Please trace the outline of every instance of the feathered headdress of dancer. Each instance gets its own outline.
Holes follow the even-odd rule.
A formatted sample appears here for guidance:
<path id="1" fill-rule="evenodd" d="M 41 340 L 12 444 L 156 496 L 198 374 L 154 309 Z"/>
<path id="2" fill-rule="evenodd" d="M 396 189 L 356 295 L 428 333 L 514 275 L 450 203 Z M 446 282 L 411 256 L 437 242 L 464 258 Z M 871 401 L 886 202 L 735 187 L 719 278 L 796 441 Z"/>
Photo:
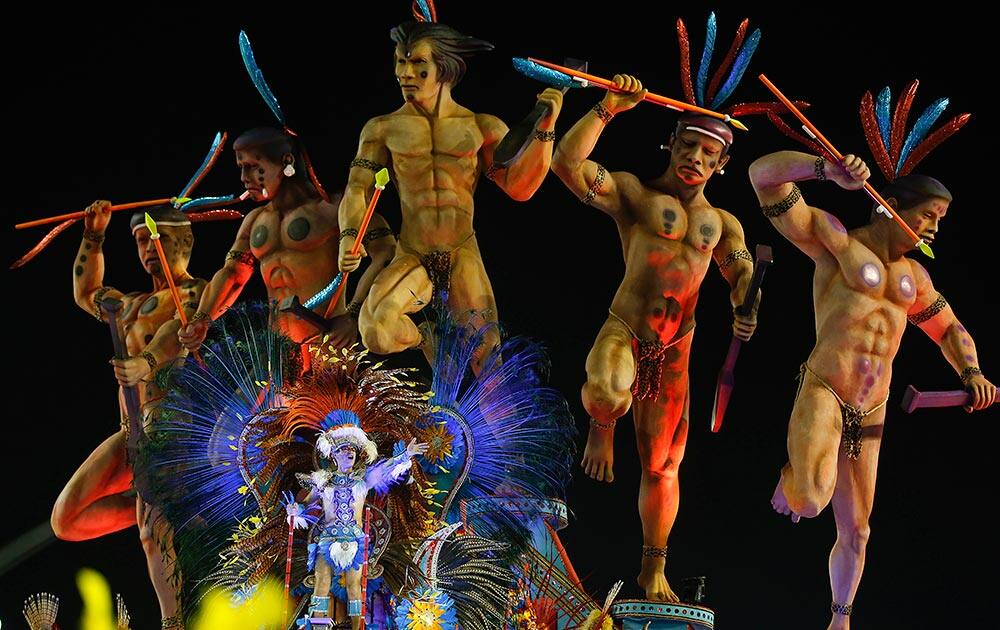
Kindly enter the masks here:
<path id="1" fill-rule="evenodd" d="M 55 627 L 55 623 L 59 607 L 59 598 L 48 593 L 38 593 L 27 598 L 24 604 L 23 611 L 24 616 L 31 630 L 49 630 Z"/>
<path id="2" fill-rule="evenodd" d="M 768 114 L 785 111 L 783 106 L 776 102 L 764 102 L 742 103 L 721 109 L 740 83 L 760 42 L 761 32 L 758 27 L 747 37 L 749 19 L 744 19 L 739 26 L 727 53 L 713 74 L 710 70 L 717 34 L 717 26 L 715 14 L 711 12 L 707 21 L 705 42 L 700 57 L 697 73 L 692 73 L 690 36 L 683 19 L 678 18 L 676 26 L 680 55 L 680 76 L 685 99 L 689 103 L 738 118 L 745 115 Z M 728 150 L 734 138 L 731 129 L 723 121 L 705 116 L 685 114 L 678 125 L 710 136 L 722 142 Z"/>
<path id="3" fill-rule="evenodd" d="M 361 427 L 360 418 L 353 412 L 341 409 L 336 409 L 329 412 L 321 425 L 322 431 L 317 437 L 316 448 L 324 457 L 329 459 L 335 451 L 345 444 L 353 447 L 357 452 L 362 463 L 369 464 L 377 458 L 377 446 L 368 437 Z"/>
<path id="4" fill-rule="evenodd" d="M 227 136 L 226 132 L 218 132 L 203 162 L 177 196 L 172 198 L 170 205 L 184 212 L 189 222 L 194 222 L 234 219 L 242 219 L 242 214 L 233 210 L 208 210 L 235 201 L 233 197 L 206 197 L 195 199 L 189 197 L 194 191 L 214 165 L 225 146 Z M 28 263 L 42 251 L 60 234 L 81 219 L 71 218 L 60 223 L 53 228 L 30 250 L 11 265 L 10 269 L 16 269 Z"/>
<path id="5" fill-rule="evenodd" d="M 871 91 L 866 91 L 861 101 L 860 114 L 866 139 L 880 169 L 889 182 L 909 174 L 931 152 L 968 122 L 971 116 L 967 113 L 959 114 L 932 133 L 928 133 L 949 104 L 948 98 L 939 98 L 925 109 L 907 134 L 906 129 L 908 116 L 919 84 L 919 80 L 913 80 L 897 99 L 895 108 L 890 118 L 891 93 L 888 85 L 880 91 L 877 98 L 873 98 Z"/>
<path id="6" fill-rule="evenodd" d="M 288 126 L 285 115 L 275 95 L 267 83 L 262 72 L 257 64 L 249 39 L 244 30 L 239 33 L 239 45 L 242 58 L 250 79 L 286 134 L 291 137 L 301 154 L 310 181 L 323 200 L 329 202 L 330 198 L 320 182 L 316 174 L 308 154 L 303 143 L 297 133 Z"/>
<path id="7" fill-rule="evenodd" d="M 569 479 L 575 429 L 566 401 L 560 393 L 544 384 L 549 363 L 541 346 L 521 337 L 509 338 L 487 353 L 478 376 L 472 377 L 471 365 L 495 322 L 479 328 L 458 325 L 442 312 L 435 329 L 435 352 L 430 416 L 423 421 L 423 431 L 445 433 L 459 463 L 433 476 L 444 498 L 439 501 L 442 522 L 464 521 L 479 534 L 511 542 L 513 551 L 519 553 L 528 540 L 528 525 L 541 518 L 542 508 L 550 498 L 562 499 Z M 503 506 L 504 497 L 517 499 L 516 511 Z M 477 505 L 475 514 L 464 513 L 467 505 Z"/>
<path id="8" fill-rule="evenodd" d="M 285 444 L 278 442 L 268 458 L 298 472 L 308 472 L 317 468 L 319 464 L 312 453 L 308 463 L 301 462 L 295 448 L 289 448 L 288 440 L 305 439 L 320 433 L 315 446 L 325 457 L 343 443 L 355 445 L 364 464 L 373 462 L 379 450 L 387 456 L 395 456 L 394 447 L 417 437 L 417 421 L 427 410 L 428 393 L 413 381 L 409 370 L 383 368 L 381 362 L 373 365 L 367 360 L 367 351 L 340 349 L 320 344 L 312 347 L 313 369 L 294 386 L 286 389 L 286 406 L 277 417 Z M 397 486 L 384 505 L 395 535 L 401 538 L 421 538 L 428 533 L 429 506 L 421 493 L 428 487 L 426 477 L 418 467 L 412 467 L 411 473 L 414 483 Z M 378 495 L 386 495 L 386 487 L 375 487 Z"/>

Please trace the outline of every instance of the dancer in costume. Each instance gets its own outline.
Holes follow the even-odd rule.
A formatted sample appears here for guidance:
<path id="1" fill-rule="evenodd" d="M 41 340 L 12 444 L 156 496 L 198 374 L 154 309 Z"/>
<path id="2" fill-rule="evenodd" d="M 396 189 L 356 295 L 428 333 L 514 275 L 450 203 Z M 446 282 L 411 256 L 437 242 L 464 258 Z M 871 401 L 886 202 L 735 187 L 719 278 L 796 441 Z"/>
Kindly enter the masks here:
<path id="1" fill-rule="evenodd" d="M 166 255 L 169 267 L 162 266 L 142 212 L 132 215 L 131 224 L 142 266 L 152 278 L 152 291 L 125 293 L 104 284 L 105 261 L 102 248 L 106 230 L 111 218 L 109 201 L 97 201 L 87 208 L 84 223 L 84 234 L 73 270 L 74 293 L 77 304 L 87 313 L 103 319 L 100 303 L 105 298 L 122 300 L 121 322 L 130 359 L 113 359 L 115 375 L 121 387 L 137 386 L 146 428 L 154 419 L 153 411 L 164 393 L 153 377 L 158 368 L 169 364 L 184 353 L 177 339 L 180 322 L 166 277 L 169 273 L 179 291 L 188 318 L 195 312 L 205 281 L 193 277 L 186 271 L 194 244 L 190 217 L 171 205 L 151 208 L 148 213 L 156 220 L 160 230 L 160 242 Z M 134 473 L 128 458 L 128 414 L 123 394 L 120 398 L 121 429 L 98 446 L 73 475 L 57 499 L 51 517 L 52 528 L 59 538 L 73 541 L 93 539 L 138 524 L 140 538 L 147 560 L 149 573 L 159 601 L 164 629 L 182 627 L 178 612 L 179 585 L 170 565 L 171 535 L 168 524 L 154 518 L 144 500 L 130 493 Z"/>
<path id="2" fill-rule="evenodd" d="M 348 256 L 365 209 L 375 173 L 386 165 L 392 172 L 401 202 L 402 222 L 398 251 L 389 266 L 380 273 L 361 312 L 359 324 L 364 344 L 378 354 L 394 353 L 420 345 L 424 336 L 408 315 L 447 296 L 442 305 L 462 324 L 475 315 L 480 323 L 497 321 L 496 304 L 473 229 L 474 191 L 482 172 L 516 201 L 530 199 L 545 177 L 551 160 L 554 125 L 561 106 L 562 93 L 548 88 L 537 97 L 551 112 L 539 122 L 534 139 L 517 161 L 505 169 L 494 168 L 493 153 L 509 128 L 495 116 L 476 113 L 457 103 L 451 93 L 465 73 L 467 56 L 492 49 L 492 45 L 434 21 L 432 4 L 425 15 L 415 12 L 421 21 L 401 24 L 390 32 L 395 46 L 395 73 L 404 102 L 395 112 L 370 119 L 363 128 L 339 214 L 343 232 L 340 247 L 340 270 L 352 271 L 359 263 Z M 485 340 L 487 350 L 499 341 L 494 329 Z M 426 348 L 429 359 L 434 350 Z"/>
<path id="3" fill-rule="evenodd" d="M 235 302 L 258 262 L 269 300 L 280 302 L 293 296 L 304 303 L 322 290 L 337 274 L 337 242 L 341 237 L 336 210 L 341 196 L 329 197 L 316 177 L 301 140 L 285 123 L 285 116 L 257 67 L 246 35 L 241 32 L 240 45 L 249 74 L 283 129 L 257 128 L 246 132 L 236 139 L 234 147 L 243 186 L 253 201 L 265 203 L 247 215 L 226 258 L 225 264 L 212 278 L 194 318 L 181 334 L 182 344 L 193 350 L 205 339 L 209 323 Z M 290 312 L 276 312 L 274 326 L 297 343 L 308 340 L 320 333 L 329 333 L 329 340 L 340 348 L 356 342 L 360 308 L 377 275 L 394 255 L 395 239 L 383 217 L 375 214 L 363 240 L 368 251 L 348 258 L 355 269 L 366 252 L 372 256 L 371 263 L 358 280 L 352 300 L 346 307 L 339 303 L 331 309 L 325 301 L 318 306 L 333 315 L 330 330 L 317 330 L 316 325 Z"/>
<path id="4" fill-rule="evenodd" d="M 358 416 L 350 411 L 335 409 L 328 413 L 322 425 L 323 430 L 316 442 L 316 450 L 333 466 L 295 475 L 309 492 L 303 502 L 308 505 L 318 501 L 323 512 L 316 541 L 309 545 L 308 570 L 315 570 L 315 586 L 308 613 L 315 617 L 333 617 L 333 608 L 329 597 L 334 575 L 344 574 L 348 599 L 348 612 L 353 630 L 360 628 L 362 609 L 362 581 L 361 568 L 365 558 L 366 535 L 362 528 L 365 499 L 372 490 L 385 495 L 391 485 L 408 480 L 413 458 L 426 452 L 428 446 L 412 440 L 402 451 L 391 458 L 377 460 L 377 447 L 361 428 Z M 304 506 L 293 501 L 286 504 L 286 511 L 292 517 L 304 511 Z"/>
<path id="5" fill-rule="evenodd" d="M 981 374 L 974 342 L 920 263 L 904 256 L 914 248 L 914 240 L 895 223 L 873 210 L 869 223 L 849 232 L 835 216 L 807 204 L 795 181 L 830 180 L 846 190 L 860 189 L 870 174 L 863 160 L 850 154 L 840 163 L 828 161 L 817 145 L 819 156 L 787 151 L 765 155 L 750 166 L 750 176 L 765 214 L 780 233 L 815 262 L 814 289 L 816 344 L 801 370 L 800 386 L 791 415 L 787 441 L 789 462 L 784 466 L 771 501 L 775 511 L 793 518 L 815 517 L 832 501 L 838 536 L 828 561 L 833 599 L 830 628 L 848 628 L 852 604 L 863 570 L 892 365 L 907 321 L 921 328 L 939 347 L 973 397 L 969 410 L 986 408 L 996 400 L 996 387 Z M 880 193 L 913 231 L 927 243 L 934 242 L 953 196 L 938 180 L 910 172 L 929 151 L 959 128 L 969 116 L 960 115 L 921 142 L 948 101 L 940 99 L 922 115 L 907 136 L 905 126 L 916 89 L 915 81 L 900 99 L 890 124 L 888 87 L 879 96 L 877 108 L 869 92 L 861 103 L 866 137 L 889 183 Z"/>
<path id="6" fill-rule="evenodd" d="M 752 277 L 752 258 L 745 245 L 743 230 L 735 215 L 713 206 L 704 195 L 705 185 L 717 173 L 721 175 L 730 157 L 734 133 L 724 121 L 701 115 L 683 114 L 669 140 L 670 162 L 664 174 L 645 183 L 629 172 L 610 172 L 589 157 L 605 127 L 618 114 L 634 107 L 646 95 L 639 80 L 627 75 L 615 75 L 616 92 L 609 91 L 560 141 L 551 168 L 575 195 L 611 216 L 617 225 L 626 261 L 625 277 L 586 361 L 587 381 L 582 390 L 583 404 L 592 419 L 582 465 L 588 476 L 601 481 L 613 482 L 613 434 L 616 421 L 632 407 L 642 472 L 639 499 L 644 545 L 638 582 L 650 600 L 677 600 L 665 577 L 666 544 L 679 507 L 678 468 L 684 455 L 688 426 L 688 363 L 695 323 L 694 313 L 701 285 L 713 260 L 731 287 L 730 300 L 733 307 L 743 302 Z M 711 43 L 707 44 L 694 96 L 688 65 L 681 64 L 689 101 L 715 109 L 729 96 L 749 62 L 760 33 L 756 30 L 733 61 L 747 27 L 744 21 L 729 55 L 705 94 Z M 740 339 L 749 339 L 756 326 L 756 307 L 748 318 L 734 314 L 733 330 Z M 687 36 L 679 19 L 683 59 L 687 60 Z M 721 90 L 715 91 L 731 62 L 733 67 Z M 714 40 L 714 15 L 709 18 L 710 41 Z"/>

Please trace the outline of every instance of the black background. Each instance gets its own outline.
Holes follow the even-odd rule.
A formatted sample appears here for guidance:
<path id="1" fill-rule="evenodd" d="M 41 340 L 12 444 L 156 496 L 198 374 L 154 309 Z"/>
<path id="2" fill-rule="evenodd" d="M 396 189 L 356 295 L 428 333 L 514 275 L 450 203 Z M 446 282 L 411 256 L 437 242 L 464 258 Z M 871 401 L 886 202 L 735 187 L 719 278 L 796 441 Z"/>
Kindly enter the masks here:
<path id="1" fill-rule="evenodd" d="M 365 119 L 397 108 L 400 99 L 391 70 L 390 26 L 408 17 L 407 2 L 298 8 L 289 3 L 144 7 L 117 12 L 30 6 L 5 26 L 6 166 L 1 180 L 10 223 L 81 209 L 97 197 L 120 202 L 175 195 L 200 161 L 216 129 L 238 132 L 273 121 L 239 61 L 237 33 L 247 28 L 263 70 L 330 191 L 342 186 Z M 835 535 L 830 511 L 797 526 L 773 514 L 768 502 L 785 456 L 784 433 L 795 390 L 794 375 L 814 343 L 809 260 L 777 235 L 760 214 L 745 170 L 754 157 L 793 145 L 762 119 L 748 119 L 751 133 L 738 133 L 727 173 L 709 184 L 707 198 L 741 218 L 750 244 L 772 244 L 776 263 L 768 275 L 758 333 L 740 357 L 735 394 L 722 434 L 708 433 L 712 387 L 730 337 L 729 289 L 714 270 L 704 282 L 692 358 L 691 432 L 682 474 L 682 506 L 671 539 L 668 578 L 709 575 L 708 596 L 721 628 L 824 628 L 830 596 L 825 562 Z M 767 8 L 721 11 L 716 64 L 745 13 L 763 32 L 762 44 L 733 102 L 768 99 L 755 74 L 765 71 L 788 95 L 814 103 L 809 116 L 841 150 L 869 156 L 856 111 L 862 92 L 892 85 L 894 97 L 910 78 L 922 79 L 910 121 L 937 96 L 951 96 L 948 116 L 972 110 L 972 121 L 917 169 L 942 179 L 956 196 L 935 247 L 937 261 L 921 260 L 976 339 L 986 374 L 996 374 L 996 210 L 990 192 L 997 174 L 992 36 L 988 19 L 941 5 L 920 12 L 873 3 L 769 3 Z M 999 610 L 991 587 L 996 559 L 994 448 L 997 414 L 928 409 L 907 417 L 898 406 L 907 383 L 926 389 L 956 389 L 958 380 L 929 339 L 911 329 L 897 357 L 865 575 L 856 602 L 856 628 L 919 628 L 990 625 Z M 72 303 L 70 273 L 81 230 L 75 226 L 25 269 L 4 274 L 7 411 L 0 456 L 4 502 L 0 539 L 6 542 L 46 519 L 59 490 L 84 457 L 119 424 L 107 329 Z M 551 176 L 529 202 L 518 205 L 485 180 L 476 198 L 478 240 L 508 329 L 543 340 L 552 352 L 552 383 L 567 395 L 582 432 L 587 420 L 579 400 L 584 361 L 624 270 L 614 223 L 576 200 Z M 674 21 L 679 13 L 689 23 L 696 67 L 708 6 L 618 2 L 440 2 L 441 20 L 496 44 L 497 51 L 477 57 L 454 94 L 459 103 L 514 123 L 529 110 L 540 87 L 509 68 L 511 55 L 588 58 L 595 74 L 633 73 L 655 92 L 680 97 Z M 597 598 L 618 578 L 634 597 L 641 538 L 635 503 L 639 476 L 631 422 L 624 421 L 617 434 L 616 481 L 610 486 L 577 475 L 569 497 L 575 517 L 562 537 L 577 569 Z M 80 605 L 72 577 L 82 565 L 102 571 L 132 609 L 135 628 L 155 628 L 158 611 L 134 528 L 92 542 L 52 544 L 0 579 L 0 622 L 19 628 L 21 601 L 41 589 L 62 595 L 62 625 L 74 628 Z M 603 164 L 651 178 L 663 171 L 666 157 L 658 148 L 675 122 L 673 112 L 644 104 L 611 122 L 594 154 Z M 129 291 L 148 288 L 123 216 L 115 216 L 108 231 L 106 283 Z M 235 222 L 198 225 L 191 272 L 206 279 L 219 267 L 236 231 Z M 833 211 L 851 228 L 867 221 L 867 197 L 815 182 L 803 186 L 809 202 Z M 238 173 L 229 150 L 199 190 L 201 195 L 238 192 Z M 561 134 L 601 96 L 595 89 L 570 92 L 556 131 Z M 4 230 L 4 259 L 12 262 L 42 234 L 39 229 L 16 233 Z M 399 226 L 398 200 L 390 192 L 379 206 L 392 225 Z M 263 296 L 257 276 L 245 294 Z"/>

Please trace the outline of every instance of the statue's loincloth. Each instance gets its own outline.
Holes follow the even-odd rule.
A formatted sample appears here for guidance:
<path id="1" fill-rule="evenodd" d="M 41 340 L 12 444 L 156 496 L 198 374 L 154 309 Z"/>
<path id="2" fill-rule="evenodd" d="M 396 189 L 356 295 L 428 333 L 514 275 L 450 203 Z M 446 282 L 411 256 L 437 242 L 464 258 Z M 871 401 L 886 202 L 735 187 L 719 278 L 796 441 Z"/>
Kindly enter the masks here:
<path id="1" fill-rule="evenodd" d="M 633 355 L 636 361 L 636 377 L 632 386 L 633 399 L 640 400 L 654 399 L 658 394 L 667 350 L 692 335 L 695 327 L 695 322 L 691 321 L 686 327 L 679 331 L 671 341 L 666 343 L 658 339 L 652 340 L 645 340 L 640 338 L 626 321 L 609 309 L 610 316 L 624 326 L 632 338 Z"/>
<path id="2" fill-rule="evenodd" d="M 799 380 L 799 391 L 806 372 L 812 375 L 822 387 L 831 393 L 839 404 L 842 416 L 843 427 L 842 432 L 842 443 L 845 455 L 850 459 L 855 460 L 860 456 L 862 445 L 862 421 L 868 416 L 881 408 L 887 403 L 888 397 L 873 407 L 865 411 L 847 402 L 821 377 L 806 362 L 800 367 Z"/>

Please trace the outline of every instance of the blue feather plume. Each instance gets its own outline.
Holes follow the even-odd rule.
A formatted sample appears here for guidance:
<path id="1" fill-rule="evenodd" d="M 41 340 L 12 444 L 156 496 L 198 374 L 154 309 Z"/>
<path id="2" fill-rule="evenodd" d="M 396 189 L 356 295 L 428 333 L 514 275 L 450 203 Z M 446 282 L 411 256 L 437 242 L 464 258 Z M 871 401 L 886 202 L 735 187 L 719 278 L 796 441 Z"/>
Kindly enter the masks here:
<path id="1" fill-rule="evenodd" d="M 715 96 L 710 108 L 714 110 L 718 110 L 731 95 L 740 82 L 759 44 L 761 37 L 761 30 L 756 28 L 749 38 L 745 41 L 733 63 L 733 66 L 726 80 Z"/>
<path id="2" fill-rule="evenodd" d="M 426 0 L 415 0 L 426 22 L 433 22 L 432 15 L 429 7 Z"/>
<path id="3" fill-rule="evenodd" d="M 947 107 L 949 103 L 948 98 L 940 98 L 925 109 L 912 128 L 905 141 L 901 151 L 898 163 L 896 167 L 898 173 L 911 151 L 924 139 L 934 124 Z"/>
<path id="4" fill-rule="evenodd" d="M 513 57 L 513 66 L 515 70 L 528 77 L 539 81 L 556 88 L 561 88 L 580 87 L 580 84 L 572 79 L 570 75 L 542 66 L 525 58 Z"/>
<path id="5" fill-rule="evenodd" d="M 339 272 L 332 281 L 315 295 L 302 304 L 309 309 L 315 308 L 323 303 L 330 298 L 338 289 L 344 279 L 344 272 Z"/>
<path id="6" fill-rule="evenodd" d="M 249 75 L 252 81 L 265 102 L 282 126 L 286 124 L 284 115 L 276 97 L 271 90 L 265 80 L 262 72 L 256 63 L 251 45 L 245 31 L 241 31 L 239 37 L 239 44 L 242 58 Z"/>
<path id="7" fill-rule="evenodd" d="M 891 117 L 890 113 L 891 97 L 890 89 L 887 85 L 879 92 L 875 106 L 877 122 L 879 127 L 880 134 L 882 137 L 884 146 L 888 152 L 891 146 Z"/>
<path id="8" fill-rule="evenodd" d="M 709 72 L 709 68 L 714 50 L 717 29 L 716 24 L 716 18 L 714 12 L 710 12 L 707 22 L 706 33 L 706 38 L 697 75 L 696 92 L 697 103 L 700 107 L 705 105 L 705 90 Z"/>
<path id="9" fill-rule="evenodd" d="M 136 487 L 144 500 L 159 507 L 171 525 L 180 544 L 177 559 L 186 579 L 198 580 L 217 567 L 220 552 L 229 542 L 228 537 L 238 524 L 260 513 L 251 488 L 266 492 L 271 479 L 254 479 L 265 463 L 260 437 L 273 418 L 260 412 L 280 406 L 286 358 L 293 347 L 267 325 L 269 308 L 260 305 L 235 308 L 213 325 L 213 340 L 202 347 L 203 366 L 189 360 L 169 373 L 170 387 L 167 398 L 158 406 L 158 417 L 142 443 L 134 470 Z"/>
<path id="10" fill-rule="evenodd" d="M 206 173 L 211 167 L 220 152 L 224 147 L 222 146 L 224 137 L 223 132 L 217 132 L 208 152 L 202 163 L 177 197 L 182 198 L 188 197 Z"/>
<path id="11" fill-rule="evenodd" d="M 517 337 L 505 340 L 485 358 L 479 376 L 473 376 L 471 368 L 476 352 L 497 324 L 487 324 L 479 329 L 457 325 L 444 314 L 435 329 L 436 352 L 433 367 L 431 410 L 461 419 L 459 432 L 469 447 L 464 457 L 463 470 L 448 494 L 452 513 L 441 515 L 449 522 L 455 522 L 460 502 L 486 504 L 499 494 L 523 498 L 539 506 L 551 497 L 561 498 L 570 478 L 571 454 L 573 449 L 574 423 L 565 398 L 556 390 L 545 385 L 547 359 L 541 346 L 525 338 Z M 473 529 L 487 536 L 500 532 L 518 539 L 517 531 L 527 538 L 527 525 L 540 515 L 510 512 L 498 507 L 478 514 Z"/>
<path id="12" fill-rule="evenodd" d="M 238 197 L 231 195 L 224 196 L 209 196 L 196 198 L 180 205 L 179 209 L 184 212 L 189 212 L 209 207 L 209 208 L 228 205 L 239 201 Z"/>

